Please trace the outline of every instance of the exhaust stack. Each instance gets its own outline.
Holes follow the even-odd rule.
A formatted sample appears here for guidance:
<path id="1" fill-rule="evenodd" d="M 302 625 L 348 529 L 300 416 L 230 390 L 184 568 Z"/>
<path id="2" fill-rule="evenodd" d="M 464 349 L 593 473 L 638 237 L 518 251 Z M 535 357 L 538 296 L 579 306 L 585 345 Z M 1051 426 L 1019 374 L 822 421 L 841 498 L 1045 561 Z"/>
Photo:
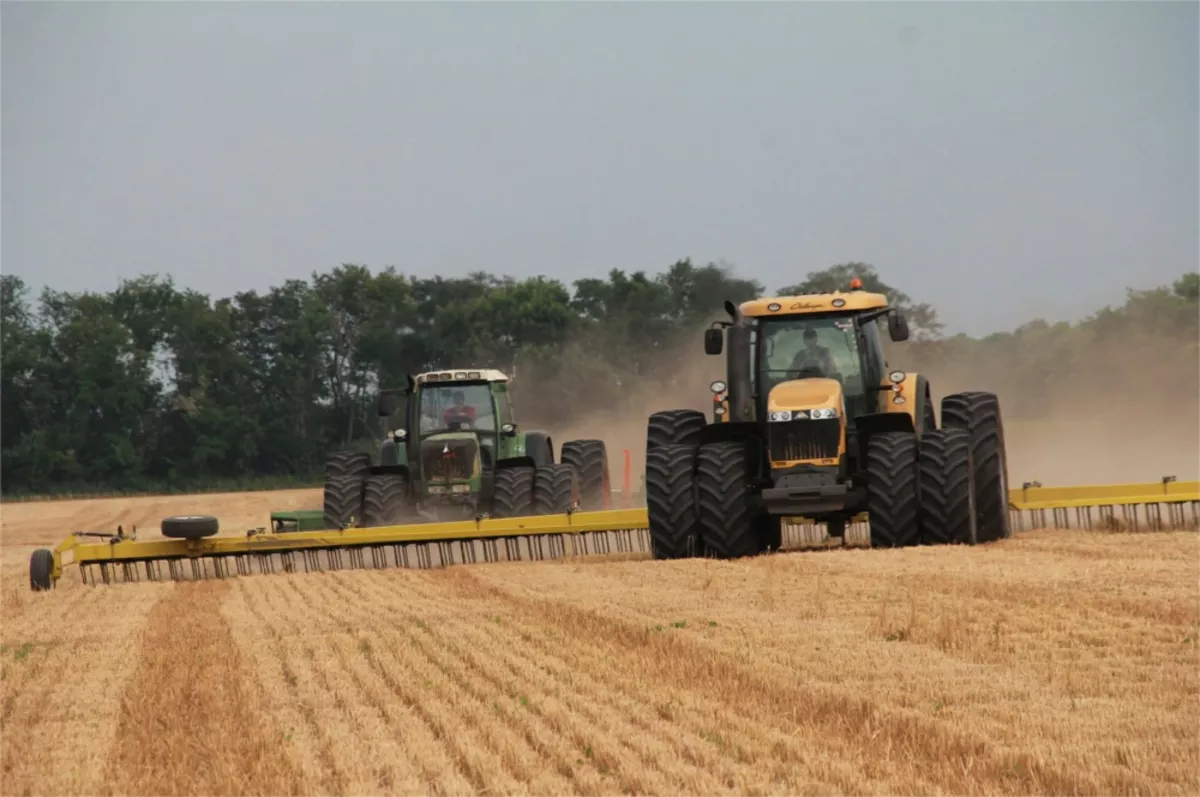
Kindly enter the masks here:
<path id="1" fill-rule="evenodd" d="M 730 301 L 726 300 L 724 304 L 725 311 L 732 317 L 732 323 L 727 330 L 727 384 L 730 422 L 750 422 L 754 420 L 754 406 L 752 393 L 750 343 L 751 329 L 745 325 L 745 318 L 740 309 Z"/>

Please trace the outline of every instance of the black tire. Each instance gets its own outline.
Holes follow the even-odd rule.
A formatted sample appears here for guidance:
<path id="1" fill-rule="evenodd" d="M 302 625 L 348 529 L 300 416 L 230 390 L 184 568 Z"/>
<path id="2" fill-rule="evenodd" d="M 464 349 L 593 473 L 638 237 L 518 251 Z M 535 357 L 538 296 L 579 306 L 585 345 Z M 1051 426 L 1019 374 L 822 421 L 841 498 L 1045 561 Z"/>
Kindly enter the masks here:
<path id="1" fill-rule="evenodd" d="M 490 516 L 496 518 L 507 518 L 533 515 L 533 492 L 535 481 L 535 469 L 526 465 L 501 469 L 496 472 L 492 512 Z"/>
<path id="2" fill-rule="evenodd" d="M 699 445 L 702 431 L 707 424 L 706 416 L 699 411 L 687 409 L 653 412 L 648 419 L 647 432 L 647 452 L 659 445 Z"/>
<path id="3" fill-rule="evenodd" d="M 560 463 L 537 467 L 533 492 L 534 514 L 539 515 L 565 514 L 575 509 L 578 505 L 580 493 L 578 479 L 575 469 L 569 465 Z"/>
<path id="4" fill-rule="evenodd" d="M 355 477 L 364 479 L 368 476 L 371 465 L 370 455 L 362 452 L 346 451 L 339 451 L 328 456 L 325 466 L 325 479 Z"/>
<path id="5" fill-rule="evenodd" d="M 164 537 L 176 539 L 197 539 L 209 537 L 219 533 L 219 523 L 216 517 L 204 515 L 184 515 L 164 518 L 161 522 L 161 532 Z"/>
<path id="6" fill-rule="evenodd" d="M 966 429 L 970 434 L 975 486 L 975 500 L 977 523 L 977 537 L 979 542 L 988 542 L 1012 537 L 1009 513 L 1007 459 L 1002 419 L 997 397 L 992 393 L 973 391 L 947 395 L 942 402 L 942 427 Z"/>
<path id="7" fill-rule="evenodd" d="M 892 432 L 873 435 L 868 442 L 867 459 L 867 505 L 871 547 L 876 548 L 905 547 L 918 544 L 920 540 L 918 451 L 917 436 L 910 432 Z"/>
<path id="8" fill-rule="evenodd" d="M 368 476 L 365 481 L 362 510 L 363 526 L 372 527 L 399 525 L 409 521 L 414 517 L 410 499 L 408 478 L 402 474 L 379 474 Z"/>
<path id="9" fill-rule="evenodd" d="M 531 459 L 535 467 L 540 467 L 554 463 L 553 442 L 547 433 L 542 431 L 531 431 L 526 434 L 526 453 Z"/>
<path id="10" fill-rule="evenodd" d="M 763 530 L 748 483 L 749 471 L 748 452 L 744 443 L 732 442 L 707 443 L 699 448 L 696 467 L 696 483 L 700 532 L 706 550 L 722 560 L 756 555 L 764 550 Z"/>
<path id="11" fill-rule="evenodd" d="M 348 527 L 353 521 L 361 525 L 363 516 L 364 478 L 360 476 L 335 476 L 326 478 L 324 493 L 324 524 L 327 529 L 337 529 Z"/>
<path id="12" fill-rule="evenodd" d="M 693 445 L 665 444 L 651 447 L 647 453 L 645 486 L 649 530 L 653 558 L 662 560 L 686 558 L 696 555 L 700 546 L 700 540 L 695 491 L 695 463 L 697 447 Z"/>
<path id="13" fill-rule="evenodd" d="M 927 545 L 958 543 L 976 545 L 976 520 L 970 438 L 967 430 L 951 428 L 926 433 L 920 443 L 919 465 L 921 542 Z"/>
<path id="14" fill-rule="evenodd" d="M 53 553 L 48 549 L 41 548 L 34 551 L 31 556 L 30 563 L 30 587 L 32 591 L 41 591 L 50 590 L 53 586 L 52 574 L 53 570 Z"/>
<path id="15" fill-rule="evenodd" d="M 923 423 L 922 434 L 937 430 L 937 424 L 934 404 L 931 398 L 927 396 L 924 403 L 923 418 Z"/>
<path id="16" fill-rule="evenodd" d="M 560 450 L 561 462 L 572 467 L 576 472 L 579 484 L 580 498 L 580 508 L 584 511 L 595 511 L 605 509 L 609 503 L 611 494 L 610 476 L 605 443 L 601 440 L 575 440 L 564 443 Z"/>

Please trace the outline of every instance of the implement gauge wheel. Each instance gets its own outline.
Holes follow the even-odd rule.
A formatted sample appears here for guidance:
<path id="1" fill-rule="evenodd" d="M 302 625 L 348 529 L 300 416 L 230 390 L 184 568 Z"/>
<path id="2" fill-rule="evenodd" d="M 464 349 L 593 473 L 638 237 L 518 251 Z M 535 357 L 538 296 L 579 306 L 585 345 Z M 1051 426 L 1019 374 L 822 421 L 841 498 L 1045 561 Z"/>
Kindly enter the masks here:
<path id="1" fill-rule="evenodd" d="M 212 536 L 218 533 L 219 527 L 218 519 L 212 516 L 200 515 L 187 515 L 164 518 L 161 523 L 161 531 L 164 537 L 179 539 L 198 539 Z"/>
<path id="2" fill-rule="evenodd" d="M 32 591 L 42 591 L 51 589 L 53 585 L 52 579 L 53 565 L 53 553 L 48 549 L 43 549 L 34 550 L 30 560 L 30 586 Z"/>

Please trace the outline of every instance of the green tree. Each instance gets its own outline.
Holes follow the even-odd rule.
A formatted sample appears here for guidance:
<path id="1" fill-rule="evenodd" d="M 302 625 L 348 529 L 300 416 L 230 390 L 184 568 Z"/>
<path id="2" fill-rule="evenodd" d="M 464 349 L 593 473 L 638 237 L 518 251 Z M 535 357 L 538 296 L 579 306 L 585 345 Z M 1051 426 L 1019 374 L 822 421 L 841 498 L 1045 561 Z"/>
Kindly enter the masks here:
<path id="1" fill-rule="evenodd" d="M 891 304 L 904 312 L 909 322 L 911 338 L 915 341 L 936 339 L 940 337 L 944 328 L 932 306 L 926 303 L 917 303 L 907 294 L 883 281 L 874 266 L 859 262 L 850 262 L 832 266 L 823 270 L 808 273 L 802 282 L 783 287 L 778 291 L 782 295 L 794 295 L 806 293 L 841 291 L 849 291 L 852 278 L 862 279 L 863 290 L 883 294 Z"/>

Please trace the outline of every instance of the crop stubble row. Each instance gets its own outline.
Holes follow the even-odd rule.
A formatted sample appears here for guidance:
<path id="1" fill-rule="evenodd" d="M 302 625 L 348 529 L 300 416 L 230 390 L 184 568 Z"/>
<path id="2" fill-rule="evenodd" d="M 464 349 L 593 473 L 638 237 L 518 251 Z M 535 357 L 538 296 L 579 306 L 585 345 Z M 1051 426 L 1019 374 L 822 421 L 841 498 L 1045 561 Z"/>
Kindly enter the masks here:
<path id="1" fill-rule="evenodd" d="M 988 548 L 821 552 L 736 562 L 504 564 L 428 572 L 396 571 L 264 576 L 212 583 L 64 589 L 4 604 L 3 793 L 145 793 L 578 793 L 1195 793 L 1200 786 L 1196 535 L 1115 535 L 1039 532 Z M 18 662 L 13 651 L 34 642 Z"/>

